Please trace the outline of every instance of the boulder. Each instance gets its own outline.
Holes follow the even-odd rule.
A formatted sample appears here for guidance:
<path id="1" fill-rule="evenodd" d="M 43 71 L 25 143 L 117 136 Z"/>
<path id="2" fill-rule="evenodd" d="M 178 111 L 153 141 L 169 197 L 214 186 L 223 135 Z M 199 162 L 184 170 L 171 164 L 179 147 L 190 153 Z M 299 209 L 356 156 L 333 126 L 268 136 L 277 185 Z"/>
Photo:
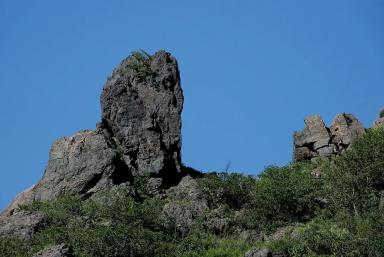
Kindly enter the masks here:
<path id="1" fill-rule="evenodd" d="M 282 254 L 278 254 L 271 251 L 267 249 L 263 248 L 253 248 L 244 255 L 244 257 L 283 257 L 283 255 Z"/>
<path id="2" fill-rule="evenodd" d="M 293 157 L 294 161 L 309 160 L 318 157 L 331 156 L 333 152 L 333 148 L 331 144 L 331 137 L 328 130 L 325 125 L 320 115 L 315 115 L 305 118 L 305 122 L 306 126 L 302 131 L 296 131 L 293 138 L 294 144 L 294 153 Z"/>
<path id="3" fill-rule="evenodd" d="M 164 225 L 166 229 L 176 231 L 182 236 L 186 235 L 189 230 L 195 223 L 197 219 L 204 217 L 205 213 L 208 209 L 208 205 L 206 200 L 202 199 L 200 190 L 197 183 L 195 179 L 190 176 L 185 176 L 180 182 L 177 186 L 172 187 L 168 189 L 166 193 L 170 202 L 166 204 L 163 208 L 162 214 L 164 221 Z"/>
<path id="4" fill-rule="evenodd" d="M 356 139 L 360 137 L 365 134 L 365 130 L 362 124 L 358 120 L 358 119 L 351 114 L 342 113 L 336 116 L 331 125 L 330 130 L 333 137 L 333 142 L 337 147 L 339 151 L 347 149 L 352 143 Z"/>
<path id="5" fill-rule="evenodd" d="M 307 137 L 305 138 L 305 142 L 308 144 L 313 144 L 313 148 L 314 150 L 318 150 L 320 148 L 327 146 L 330 142 L 330 136 L 320 115 L 315 115 L 310 117 L 305 118 L 305 122 L 307 130 L 305 130 L 309 132 Z"/>
<path id="6" fill-rule="evenodd" d="M 164 227 L 168 230 L 177 231 L 181 237 L 185 236 L 189 231 L 198 219 L 199 218 L 203 217 L 208 208 L 207 202 L 203 200 L 195 201 L 191 201 L 185 200 L 187 201 L 173 201 L 168 203 L 164 205 L 163 209 L 162 214 L 164 221 Z"/>
<path id="7" fill-rule="evenodd" d="M 373 127 L 374 128 L 384 127 L 384 117 L 380 117 L 382 118 L 379 118 L 374 122 Z"/>
<path id="8" fill-rule="evenodd" d="M 14 236 L 26 239 L 30 238 L 35 232 L 44 227 L 46 223 L 46 219 L 44 215 L 39 213 L 33 212 L 19 211 L 21 212 L 16 212 L 9 216 L 2 216 L 0 219 L 0 237 L 12 237 Z"/>
<path id="9" fill-rule="evenodd" d="M 73 256 L 70 252 L 70 250 L 66 245 L 62 244 L 60 245 L 56 245 L 48 247 L 45 249 L 35 254 L 33 257 L 69 257 Z"/>

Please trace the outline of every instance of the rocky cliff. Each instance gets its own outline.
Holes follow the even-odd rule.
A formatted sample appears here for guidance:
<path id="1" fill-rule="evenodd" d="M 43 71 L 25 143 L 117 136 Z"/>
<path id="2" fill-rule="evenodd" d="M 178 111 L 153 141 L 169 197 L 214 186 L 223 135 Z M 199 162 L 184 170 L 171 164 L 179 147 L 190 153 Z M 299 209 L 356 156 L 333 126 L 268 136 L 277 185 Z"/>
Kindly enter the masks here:
<path id="1" fill-rule="evenodd" d="M 49 159 L 42 179 L 35 185 L 18 195 L 5 211 L 0 215 L 0 238 L 14 236 L 27 240 L 32 238 L 50 222 L 42 212 L 29 210 L 17 211 L 17 207 L 28 205 L 36 201 L 47 201 L 56 199 L 62 195 L 75 195 L 82 200 L 96 199 L 107 192 L 124 192 L 125 196 L 141 202 L 144 197 L 152 197 L 166 200 L 157 219 L 161 219 L 161 227 L 181 238 L 186 236 L 195 224 L 199 223 L 209 233 L 216 235 L 229 234 L 249 241 L 256 240 L 265 240 L 291 233 L 291 228 L 283 227 L 274 235 L 267 237 L 260 231 L 256 231 L 257 225 L 249 225 L 247 213 L 242 207 L 260 209 L 260 202 L 266 205 L 272 201 L 258 199 L 255 204 L 251 201 L 252 195 L 248 192 L 257 181 L 252 178 L 210 174 L 201 187 L 195 179 L 204 175 L 192 169 L 184 167 L 181 162 L 181 114 L 183 107 L 183 97 L 177 60 L 165 51 L 160 51 L 151 56 L 143 52 L 134 52 L 119 64 L 108 78 L 101 95 L 101 120 L 97 125 L 95 130 L 85 130 L 68 137 L 64 137 L 53 143 L 49 155 Z M 330 127 L 326 126 L 319 114 L 305 119 L 306 126 L 303 130 L 294 133 L 294 162 L 323 158 L 329 159 L 350 149 L 356 139 L 363 136 L 367 131 L 352 114 L 344 113 L 336 116 Z M 57 244 L 37 252 L 35 256 L 72 256 L 70 249 L 67 245 Z M 263 248 L 255 248 L 247 253 L 246 256 L 283 256 Z M 263 210 L 260 221 L 274 218 Z M 315 197 L 309 206 L 324 205 Z M 374 127 L 383 126 L 384 121 L 383 117 L 375 122 Z M 252 189 L 261 194 L 260 187 L 256 186 Z M 282 200 L 281 206 L 288 201 Z M 289 172 L 295 168 L 288 167 Z M 280 172 L 286 174 L 284 168 Z"/>
<path id="2" fill-rule="evenodd" d="M 107 80 L 101 95 L 101 104 L 102 114 L 101 121 L 95 130 L 82 131 L 72 136 L 62 138 L 53 143 L 49 155 L 49 159 L 46 169 L 42 178 L 38 183 L 19 195 L 2 214 L 0 220 L 0 224 L 8 224 L 0 229 L 0 233 L 31 234 L 43 221 L 43 217 L 13 215 L 14 210 L 20 205 L 30 204 L 33 200 L 51 200 L 62 194 L 77 194 L 86 198 L 103 191 L 124 188 L 130 195 L 139 196 L 134 184 L 145 178 L 145 186 L 147 194 L 159 194 L 165 189 L 177 184 L 186 173 L 181 170 L 181 113 L 183 106 L 183 95 L 181 87 L 177 60 L 165 51 L 160 51 L 152 56 L 143 53 L 135 52 L 120 63 Z"/>

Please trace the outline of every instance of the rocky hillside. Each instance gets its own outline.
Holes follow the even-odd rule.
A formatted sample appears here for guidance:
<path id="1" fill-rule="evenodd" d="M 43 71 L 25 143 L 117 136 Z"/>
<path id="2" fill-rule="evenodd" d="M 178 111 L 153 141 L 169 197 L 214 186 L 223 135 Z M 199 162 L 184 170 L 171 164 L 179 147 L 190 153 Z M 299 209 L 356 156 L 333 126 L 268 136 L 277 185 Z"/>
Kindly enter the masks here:
<path id="1" fill-rule="evenodd" d="M 108 78 L 101 94 L 102 117 L 95 130 L 82 131 L 72 136 L 59 139 L 53 143 L 44 175 L 38 183 L 18 195 L 0 216 L 0 256 L 175 256 L 237 256 L 241 257 L 316 256 L 384 256 L 382 207 L 384 203 L 384 143 L 383 118 L 378 119 L 372 129 L 367 129 L 351 114 L 339 114 L 328 128 L 318 115 L 306 118 L 304 130 L 294 133 L 294 162 L 283 167 L 268 167 L 258 178 L 232 173 L 215 173 L 205 174 L 183 165 L 181 159 L 181 114 L 183 106 L 183 95 L 177 61 L 168 52 L 160 51 L 151 56 L 143 52 L 134 52 L 119 64 Z"/>

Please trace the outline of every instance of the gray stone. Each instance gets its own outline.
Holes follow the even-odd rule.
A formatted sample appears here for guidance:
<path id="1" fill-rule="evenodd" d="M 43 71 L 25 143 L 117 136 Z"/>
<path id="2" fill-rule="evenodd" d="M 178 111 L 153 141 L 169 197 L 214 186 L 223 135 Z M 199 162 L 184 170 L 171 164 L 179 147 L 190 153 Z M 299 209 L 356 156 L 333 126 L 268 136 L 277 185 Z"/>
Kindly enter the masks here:
<path id="1" fill-rule="evenodd" d="M 228 218 L 213 217 L 205 221 L 204 224 L 205 229 L 214 234 L 219 235 L 224 234 L 227 229 L 229 225 L 230 219 Z"/>
<path id="2" fill-rule="evenodd" d="M 302 131 L 295 131 L 294 134 L 294 143 L 296 147 L 303 147 L 304 145 L 308 144 L 307 140 L 310 136 L 310 132 L 308 128 L 309 127 L 305 127 Z"/>
<path id="3" fill-rule="evenodd" d="M 306 143 L 313 143 L 314 145 L 314 149 L 316 150 L 320 148 L 328 145 L 330 141 L 330 136 L 320 115 L 316 115 L 305 118 L 305 123 L 309 132 L 309 137 L 306 138 Z"/>
<path id="4" fill-rule="evenodd" d="M 21 212 L 16 212 L 9 216 L 0 216 L 0 237 L 10 237 L 15 236 L 28 239 L 37 231 L 45 226 L 46 222 L 46 219 L 44 215 L 39 213 L 34 212 L 30 212 L 20 211 Z"/>
<path id="5" fill-rule="evenodd" d="M 22 205 L 24 205 L 30 202 L 33 197 L 33 191 L 35 187 L 35 185 L 31 186 L 31 187 L 20 193 L 16 196 L 8 207 L 0 214 L 0 218 L 2 217 L 6 217 L 12 215 L 15 209 Z"/>
<path id="6" fill-rule="evenodd" d="M 72 255 L 71 253 L 70 255 L 70 250 L 66 245 L 62 244 L 60 245 L 56 245 L 48 247 L 45 249 L 35 254 L 33 257 L 71 257 Z"/>
<path id="7" fill-rule="evenodd" d="M 379 118 L 374 122 L 373 127 L 374 128 L 384 127 L 384 117 L 380 117 L 382 118 Z"/>
<path id="8" fill-rule="evenodd" d="M 164 177 L 164 173 L 170 174 L 180 172 L 181 159 L 180 155 L 181 143 L 181 113 L 183 106 L 183 96 L 181 87 L 177 62 L 170 54 L 161 50 L 151 57 L 139 57 L 132 55 L 123 61 L 113 72 L 106 82 L 101 96 L 102 118 L 105 125 L 110 131 L 117 143 L 130 169 L 136 174 L 149 174 Z M 136 68 L 131 63 L 138 64 L 140 68 Z M 138 62 L 137 58 L 143 61 Z"/>
<path id="9" fill-rule="evenodd" d="M 20 205 L 30 204 L 34 200 L 52 200 L 62 194 L 76 194 L 85 198 L 94 196 L 102 192 L 118 188 L 126 189 L 133 194 L 137 193 L 134 187 L 136 179 L 140 179 L 142 175 L 149 175 L 148 182 L 145 186 L 149 194 L 160 194 L 160 188 L 168 188 L 178 183 L 185 174 L 181 172 L 181 113 L 183 105 L 183 96 L 180 84 L 179 72 L 176 60 L 168 53 L 161 51 L 150 57 L 142 57 L 144 61 L 137 63 L 137 54 L 132 55 L 123 61 L 113 72 L 106 82 L 101 95 L 102 119 L 95 131 L 88 130 L 82 131 L 72 136 L 59 139 L 52 146 L 47 167 L 41 180 L 34 186 L 17 196 L 11 204 L 0 216 L 0 220 L 8 220 L 12 227 L 12 219 L 16 219 L 17 224 L 28 217 L 13 216 L 14 210 Z"/>
<path id="10" fill-rule="evenodd" d="M 316 154 L 313 150 L 312 152 L 308 147 L 296 147 L 298 148 L 294 148 L 294 161 L 307 160 L 309 160 L 316 156 Z"/>
<path id="11" fill-rule="evenodd" d="M 330 130 L 333 137 L 333 143 L 340 148 L 346 148 L 353 143 L 351 142 L 365 134 L 365 130 L 363 126 L 357 119 L 357 118 L 350 114 L 343 113 L 336 116 L 331 125 Z"/>
<path id="12" fill-rule="evenodd" d="M 186 200 L 187 201 L 173 201 L 168 203 L 164 205 L 162 214 L 164 221 L 164 225 L 166 229 L 176 231 L 182 236 L 184 236 L 188 233 L 191 228 L 195 223 L 197 219 L 203 217 L 205 212 L 208 210 L 208 206 L 205 200 L 194 201 L 190 201 Z"/>
<path id="13" fill-rule="evenodd" d="M 283 257 L 283 255 L 282 254 L 278 254 L 271 251 L 267 249 L 259 248 L 253 248 L 244 255 L 244 257 Z"/>
<path id="14" fill-rule="evenodd" d="M 182 236 L 186 234 L 195 223 L 197 218 L 201 218 L 204 217 L 205 213 L 208 209 L 208 205 L 206 200 L 202 199 L 200 190 L 197 183 L 195 179 L 190 176 L 185 176 L 178 185 L 170 188 L 166 192 L 167 197 L 171 201 L 163 207 L 162 217 L 164 220 L 164 224 L 165 228 L 177 231 Z"/>
<path id="15" fill-rule="evenodd" d="M 328 157 L 332 156 L 335 151 L 335 148 L 333 144 L 328 146 L 327 146 L 317 149 L 317 152 L 319 156 L 324 157 Z"/>
<path id="16" fill-rule="evenodd" d="M 184 177 L 183 177 L 179 184 L 167 190 L 167 196 L 173 200 L 179 201 L 184 200 L 193 201 L 201 199 L 201 192 L 198 185 L 197 181 L 190 176 L 188 175 Z"/>
<path id="17" fill-rule="evenodd" d="M 301 131 L 295 132 L 293 137 L 294 143 L 294 147 L 293 160 L 296 161 L 311 160 L 311 161 L 319 159 L 328 158 L 328 159 L 335 155 L 339 155 L 352 146 L 353 141 L 365 134 L 366 132 L 362 124 L 351 114 L 342 113 L 336 116 L 332 123 L 331 127 L 327 128 L 319 115 L 308 117 L 305 120 L 306 127 Z"/>
<path id="18" fill-rule="evenodd" d="M 63 138 L 55 142 L 52 147 L 50 152 L 50 156 L 46 170 L 42 179 L 35 187 L 35 200 L 51 200 L 64 193 L 77 194 L 88 196 L 101 190 L 109 189 L 116 184 L 126 183 L 130 181 L 132 175 L 129 170 L 119 156 L 118 152 L 112 148 L 110 143 L 106 139 L 101 130 L 95 131 L 83 131 L 73 136 Z"/>

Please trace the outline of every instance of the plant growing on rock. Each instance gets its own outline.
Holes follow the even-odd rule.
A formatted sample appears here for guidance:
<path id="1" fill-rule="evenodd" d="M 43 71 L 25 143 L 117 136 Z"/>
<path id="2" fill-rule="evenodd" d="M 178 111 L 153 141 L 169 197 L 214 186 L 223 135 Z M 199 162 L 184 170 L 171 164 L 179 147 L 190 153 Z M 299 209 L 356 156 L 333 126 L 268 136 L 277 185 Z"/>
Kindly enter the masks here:
<path id="1" fill-rule="evenodd" d="M 136 72 L 139 78 L 144 79 L 144 78 L 152 73 L 150 65 L 150 62 L 152 58 L 148 53 L 143 50 L 138 50 L 140 51 L 133 51 L 126 61 L 127 67 Z"/>

